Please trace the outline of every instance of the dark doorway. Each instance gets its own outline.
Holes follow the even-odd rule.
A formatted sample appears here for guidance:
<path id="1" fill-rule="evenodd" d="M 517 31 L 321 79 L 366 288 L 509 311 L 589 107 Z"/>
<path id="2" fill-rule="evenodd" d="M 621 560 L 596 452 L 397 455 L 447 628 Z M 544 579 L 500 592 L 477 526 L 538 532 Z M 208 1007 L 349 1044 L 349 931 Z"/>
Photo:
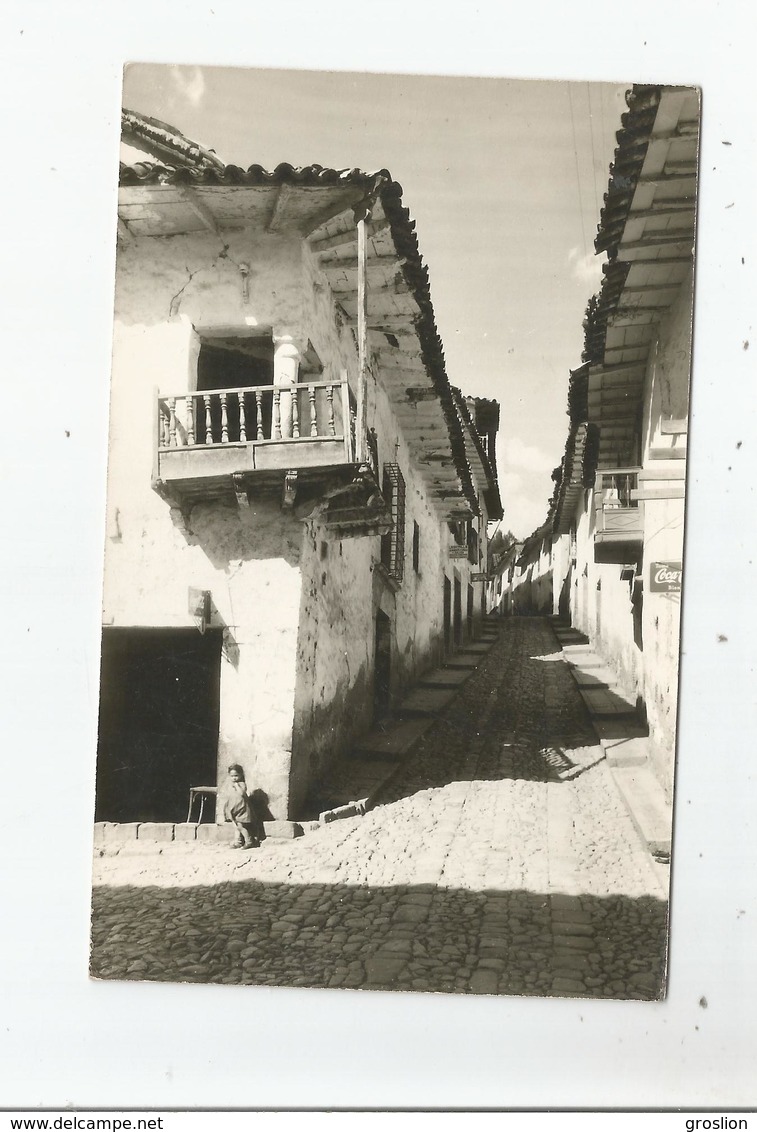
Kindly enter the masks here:
<path id="1" fill-rule="evenodd" d="M 376 614 L 375 632 L 374 704 L 374 720 L 379 720 L 389 712 L 391 696 L 391 658 L 392 628 L 390 618 L 380 610 Z"/>
<path id="2" fill-rule="evenodd" d="M 221 632 L 213 629 L 202 635 L 195 629 L 110 629 L 103 632 L 96 804 L 96 821 L 185 821 L 190 786 L 215 785 L 218 736 Z"/>
<path id="3" fill-rule="evenodd" d="M 245 414 L 245 431 L 247 439 L 255 439 L 260 429 L 267 440 L 271 437 L 271 427 L 273 392 L 273 341 L 270 335 L 253 337 L 204 339 L 200 347 L 197 370 L 197 391 L 209 392 L 264 386 L 271 387 L 271 391 L 265 390 L 259 401 L 252 392 L 243 395 Z M 215 397 L 210 400 L 210 421 L 202 398 L 196 398 L 195 434 L 198 443 L 206 443 L 210 436 L 215 444 L 222 441 L 221 398 Z M 232 394 L 226 398 L 226 409 L 228 442 L 240 441 L 240 396 Z"/>
<path id="4" fill-rule="evenodd" d="M 460 580 L 456 578 L 454 582 L 454 607 L 453 611 L 454 633 L 454 642 L 457 647 L 461 646 L 463 642 L 462 601 L 462 589 Z"/>
<path id="5" fill-rule="evenodd" d="M 444 582 L 444 639 L 445 649 L 449 652 L 452 648 L 452 642 L 451 627 L 452 623 L 451 610 L 451 582 L 445 575 Z"/>
<path id="6" fill-rule="evenodd" d="M 474 593 L 473 586 L 469 584 L 467 588 L 467 607 L 466 614 L 468 639 L 473 640 L 474 618 Z"/>

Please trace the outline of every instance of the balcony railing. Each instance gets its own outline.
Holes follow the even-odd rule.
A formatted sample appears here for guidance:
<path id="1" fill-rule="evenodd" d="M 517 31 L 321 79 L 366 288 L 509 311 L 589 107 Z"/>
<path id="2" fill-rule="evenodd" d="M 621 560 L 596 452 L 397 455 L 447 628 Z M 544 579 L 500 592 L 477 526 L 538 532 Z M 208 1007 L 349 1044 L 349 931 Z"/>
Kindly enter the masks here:
<path id="1" fill-rule="evenodd" d="M 643 543 L 643 504 L 637 499 L 640 468 L 618 468 L 599 471 L 596 476 L 594 497 L 596 513 L 595 534 L 595 560 L 603 562 L 626 562 L 633 559 Z"/>
<path id="2" fill-rule="evenodd" d="M 354 449 L 354 410 L 347 382 L 318 381 L 286 386 L 264 386 L 197 391 L 158 398 L 159 450 L 166 451 L 181 448 L 207 448 L 219 445 L 282 443 L 305 440 L 344 441 L 348 459 Z"/>

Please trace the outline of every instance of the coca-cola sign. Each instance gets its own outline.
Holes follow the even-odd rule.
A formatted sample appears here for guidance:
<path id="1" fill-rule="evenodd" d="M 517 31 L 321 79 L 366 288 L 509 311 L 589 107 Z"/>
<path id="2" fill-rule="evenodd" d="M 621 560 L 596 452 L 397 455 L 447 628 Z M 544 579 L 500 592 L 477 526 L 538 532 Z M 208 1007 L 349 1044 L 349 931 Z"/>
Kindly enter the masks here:
<path id="1" fill-rule="evenodd" d="M 680 592 L 682 584 L 682 562 L 652 562 L 650 569 L 650 592 Z"/>

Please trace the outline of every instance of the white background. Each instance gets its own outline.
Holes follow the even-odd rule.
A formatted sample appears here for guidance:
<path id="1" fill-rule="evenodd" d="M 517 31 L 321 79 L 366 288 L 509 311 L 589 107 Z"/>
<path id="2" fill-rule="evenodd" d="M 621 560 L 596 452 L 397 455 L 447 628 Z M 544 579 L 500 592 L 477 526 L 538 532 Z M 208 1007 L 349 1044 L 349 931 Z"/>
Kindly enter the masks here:
<path id="1" fill-rule="evenodd" d="M 127 4 L 7 2 L 2 17 L 2 244 L 3 383 L 0 465 L 2 476 L 2 738 L 0 1106 L 377 1106 L 752 1106 L 757 1099 L 757 931 L 755 807 L 755 365 L 755 39 L 749 3 L 681 3 L 455 4 L 384 0 L 369 4 L 135 0 Z M 669 996 L 662 1004 L 537 1000 L 90 982 L 86 976 L 115 219 L 121 67 L 126 60 L 700 84 L 704 92 L 684 630 Z"/>

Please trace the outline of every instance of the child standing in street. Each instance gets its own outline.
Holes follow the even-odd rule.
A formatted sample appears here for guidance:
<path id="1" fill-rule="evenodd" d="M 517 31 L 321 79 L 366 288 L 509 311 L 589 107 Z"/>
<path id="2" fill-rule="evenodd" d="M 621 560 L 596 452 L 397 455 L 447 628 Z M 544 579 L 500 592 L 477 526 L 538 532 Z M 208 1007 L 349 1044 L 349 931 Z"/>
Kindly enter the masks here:
<path id="1" fill-rule="evenodd" d="M 232 848 L 251 848 L 260 846 L 256 818 L 248 791 L 243 768 L 238 764 L 231 764 L 228 768 L 228 776 L 224 791 L 223 809 L 224 817 L 235 825 L 236 832 Z"/>

